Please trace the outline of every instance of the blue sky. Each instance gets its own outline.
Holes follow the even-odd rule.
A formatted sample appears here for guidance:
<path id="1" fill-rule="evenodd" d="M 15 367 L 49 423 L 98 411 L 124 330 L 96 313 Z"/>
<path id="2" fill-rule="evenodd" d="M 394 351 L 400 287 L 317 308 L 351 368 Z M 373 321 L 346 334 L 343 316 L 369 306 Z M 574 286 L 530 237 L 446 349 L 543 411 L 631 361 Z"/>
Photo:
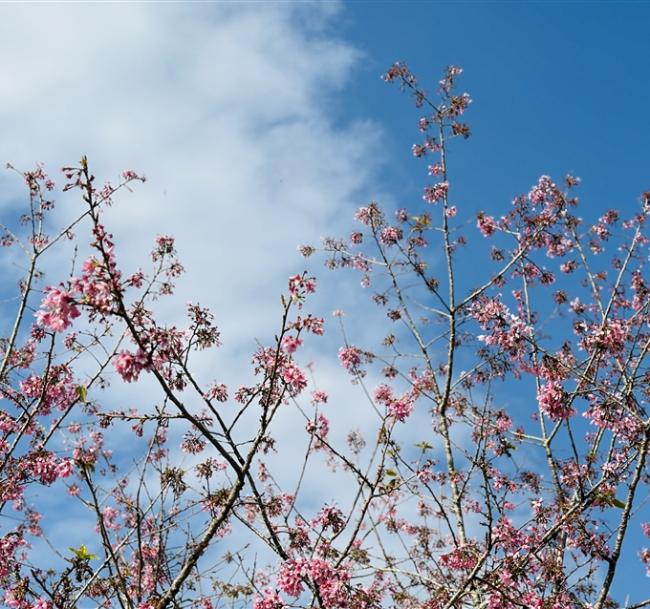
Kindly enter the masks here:
<path id="1" fill-rule="evenodd" d="M 650 18 L 650 2 L 414 2 L 388 3 L 353 2 L 346 5 L 344 31 L 367 54 L 346 92 L 344 111 L 368 115 L 382 124 L 385 130 L 384 151 L 389 160 L 382 176 L 401 205 L 415 203 L 420 195 L 426 164 L 409 158 L 409 147 L 417 139 L 412 102 L 377 80 L 376 75 L 397 59 L 407 63 L 425 88 L 433 91 L 442 67 L 451 63 L 465 68 L 459 87 L 468 91 L 474 101 L 466 117 L 472 127 L 473 136 L 452 149 L 450 174 L 456 203 L 469 211 L 483 210 L 496 215 L 506 212 L 514 195 L 526 192 L 542 173 L 558 180 L 568 172 L 583 178 L 578 193 L 582 204 L 580 215 L 592 220 L 611 207 L 631 212 L 638 208 L 638 195 L 650 185 L 650 118 L 647 101 L 650 95 L 650 39 L 646 33 Z M 615 590 L 620 600 L 645 598 L 650 588 L 634 558 L 617 576 Z M 648 507 L 641 510 L 640 520 L 648 520 Z M 628 550 L 638 542 L 638 536 L 636 540 L 628 541 Z"/>
<path id="2" fill-rule="evenodd" d="M 345 111 L 373 117 L 385 128 L 384 153 L 389 157 L 383 177 L 401 206 L 417 202 L 425 177 L 425 163 L 409 158 L 409 147 L 418 138 L 413 119 L 418 116 L 410 101 L 378 80 L 375 76 L 396 60 L 405 61 L 427 89 L 433 91 L 442 67 L 452 63 L 465 68 L 459 87 L 468 91 L 474 101 L 467 115 L 474 135 L 452 149 L 450 174 L 456 203 L 469 211 L 484 210 L 497 216 L 507 210 L 514 195 L 526 192 L 540 174 L 548 174 L 557 180 L 570 171 L 584 180 L 578 190 L 582 205 L 580 214 L 591 220 L 610 207 L 632 211 L 638 207 L 638 195 L 650 185 L 650 115 L 647 101 L 650 96 L 650 39 L 646 33 L 650 19 L 650 2 L 410 2 L 390 3 L 352 2 L 346 5 L 344 31 L 366 54 L 346 93 Z M 617 576 L 615 590 L 620 600 L 646 598 L 649 586 L 634 558 Z M 641 510 L 640 520 L 648 520 L 648 506 Z M 638 536 L 634 535 L 627 548 L 638 544 Z"/>
<path id="3" fill-rule="evenodd" d="M 410 157 L 410 145 L 419 138 L 412 101 L 378 78 L 395 60 L 405 61 L 432 92 L 445 65 L 458 64 L 466 70 L 459 84 L 474 100 L 467 116 L 474 132 L 469 141 L 452 145 L 449 170 L 456 204 L 471 215 L 480 209 L 499 216 L 544 173 L 558 179 L 569 171 L 584 179 L 579 191 L 586 217 L 612 207 L 634 210 L 640 192 L 650 188 L 649 119 L 650 79 L 650 2 L 354 2 L 344 3 L 146 4 L 5 4 L 0 6 L 0 114 L 0 162 L 10 161 L 23 168 L 41 160 L 54 169 L 88 154 L 98 176 L 113 178 L 124 168 L 135 168 L 150 177 L 147 184 L 121 196 L 108 217 L 118 237 L 118 257 L 129 267 L 142 265 L 156 233 L 175 233 L 188 274 L 179 285 L 180 303 L 190 298 L 212 306 L 222 326 L 225 345 L 218 367 L 221 381 L 241 377 L 255 340 L 272 336 L 277 318 L 277 299 L 289 275 L 303 269 L 296 245 L 351 231 L 354 209 L 375 197 L 391 206 L 419 206 L 427 165 Z M 324 316 L 342 304 L 351 317 L 366 304 L 358 295 L 357 278 L 333 278 L 315 263 L 324 287 L 336 287 L 336 298 L 325 295 L 319 302 Z M 340 341 L 335 332 L 310 354 L 330 356 L 318 370 L 320 382 L 330 388 L 346 382 L 333 357 Z M 9 211 L 23 195 L 13 176 L 1 173 L 2 211 Z M 367 324 L 357 326 L 354 337 L 359 343 L 377 338 Z M 62 200 L 62 214 L 72 214 L 77 201 Z M 619 584 L 622 595 L 634 583 L 632 574 Z M 342 403 L 348 388 L 332 390 Z M 212 374 L 214 362 L 204 361 L 205 375 Z M 137 399 L 123 390 L 118 399 Z M 49 274 L 56 281 L 56 260 Z"/>
<path id="4" fill-rule="evenodd" d="M 418 165 L 408 158 L 408 148 L 414 139 L 413 116 L 408 103 L 377 80 L 377 75 L 395 60 L 405 61 L 428 89 L 433 91 L 442 67 L 452 63 L 466 70 L 459 86 L 468 90 L 474 101 L 468 116 L 474 135 L 451 162 L 467 204 L 495 211 L 505 208 L 515 194 L 526 191 L 542 172 L 558 178 L 571 171 L 583 178 L 580 194 L 590 208 L 634 206 L 639 193 L 648 187 L 650 123 L 647 102 L 650 95 L 650 40 L 646 32 L 650 21 L 650 2 L 397 2 L 349 2 L 341 20 L 343 35 L 366 53 L 345 92 L 343 112 L 372 117 L 385 128 L 390 159 L 386 178 L 401 195 L 417 196 L 420 183 L 405 182 L 414 189 L 406 192 L 399 179 Z"/>

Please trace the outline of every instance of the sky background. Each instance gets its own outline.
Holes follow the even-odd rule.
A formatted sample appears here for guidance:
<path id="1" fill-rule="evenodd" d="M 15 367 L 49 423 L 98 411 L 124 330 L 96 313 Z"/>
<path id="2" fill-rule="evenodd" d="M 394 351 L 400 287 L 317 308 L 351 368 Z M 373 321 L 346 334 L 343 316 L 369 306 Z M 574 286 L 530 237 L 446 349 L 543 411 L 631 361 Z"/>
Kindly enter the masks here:
<path id="1" fill-rule="evenodd" d="M 0 4 L 0 158 L 26 170 L 39 160 L 54 170 L 87 154 L 98 177 L 115 180 L 121 169 L 132 168 L 147 174 L 148 183 L 120 196 L 106 218 L 118 238 L 118 257 L 133 270 L 145 263 L 155 234 L 173 233 L 188 273 L 179 285 L 179 301 L 194 300 L 213 307 L 226 342 L 217 380 L 237 379 L 256 342 L 273 336 L 278 318 L 278 295 L 285 289 L 287 277 L 306 266 L 295 250 L 299 244 L 350 232 L 355 208 L 375 198 L 390 207 L 419 205 L 427 164 L 413 159 L 409 148 L 419 137 L 412 101 L 378 78 L 396 59 L 407 63 L 431 92 L 449 63 L 465 68 L 460 85 L 474 100 L 467 117 L 474 133 L 468 142 L 451 147 L 449 163 L 455 204 L 471 218 L 479 209 L 498 216 L 543 173 L 559 179 L 569 171 L 583 179 L 579 192 L 586 215 L 595 217 L 610 207 L 635 210 L 640 192 L 650 188 L 649 156 L 650 40 L 650 2 L 359 2 L 342 3 L 26 3 Z M 317 306 L 326 318 L 333 308 L 344 308 L 350 320 L 366 308 L 355 277 L 333 276 L 313 262 L 323 287 Z M 323 359 L 318 380 L 331 388 L 342 381 L 334 357 L 341 340 L 334 331 L 309 353 Z M 9 216 L 25 202 L 23 187 L 10 172 L 0 172 L 0 210 Z M 377 337 L 365 312 L 362 323 L 353 323 L 351 339 L 361 344 Z M 80 203 L 73 198 L 61 200 L 61 214 L 72 216 Z M 622 593 L 641 575 L 639 566 L 618 587 Z M 63 251 L 49 270 L 54 281 L 68 252 Z M 205 361 L 206 376 L 215 363 Z"/>
<path id="2" fill-rule="evenodd" d="M 453 63 L 466 70 L 460 85 L 469 91 L 474 102 L 468 118 L 474 130 L 470 145 L 462 147 L 462 161 L 452 169 L 468 179 L 458 180 L 467 204 L 495 211 L 507 207 L 513 196 L 526 190 L 541 172 L 559 178 L 571 170 L 584 179 L 580 195 L 592 207 L 636 205 L 639 190 L 646 187 L 649 156 L 647 146 L 650 127 L 646 102 L 650 89 L 650 43 L 644 33 L 650 21 L 649 2 L 467 2 L 432 3 L 408 2 L 397 3 L 347 3 L 344 20 L 348 34 L 367 55 L 345 98 L 356 113 L 369 115 L 382 124 L 388 135 L 392 166 L 409 174 L 414 164 L 402 151 L 413 141 L 412 116 L 404 102 L 383 90 L 375 75 L 396 59 L 407 63 L 423 84 L 436 82 L 441 67 Z M 397 171 L 386 178 L 395 185 Z M 416 178 L 415 195 L 421 184 Z"/>

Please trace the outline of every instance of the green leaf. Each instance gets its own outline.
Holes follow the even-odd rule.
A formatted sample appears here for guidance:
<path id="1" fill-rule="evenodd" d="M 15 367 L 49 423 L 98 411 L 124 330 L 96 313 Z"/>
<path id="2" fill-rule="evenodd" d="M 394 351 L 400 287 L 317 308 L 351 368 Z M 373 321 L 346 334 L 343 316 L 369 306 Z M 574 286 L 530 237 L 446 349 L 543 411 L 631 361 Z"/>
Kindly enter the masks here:
<path id="1" fill-rule="evenodd" d="M 416 224 L 422 227 L 426 228 L 430 226 L 431 224 L 430 219 L 426 216 L 412 216 L 411 220 Z"/>
<path id="2" fill-rule="evenodd" d="M 420 449 L 423 451 L 433 449 L 433 446 L 427 442 L 423 441 L 415 445 L 415 447 Z"/>
<path id="3" fill-rule="evenodd" d="M 95 471 L 95 465 L 92 463 L 88 463 L 81 461 L 78 460 L 74 462 L 88 474 L 96 472 Z"/>
<path id="4" fill-rule="evenodd" d="M 607 493 L 598 493 L 596 496 L 597 500 L 598 500 L 603 504 L 621 509 L 625 509 L 625 503 L 619 499 L 615 497 L 611 491 Z"/>
<path id="5" fill-rule="evenodd" d="M 396 471 L 392 469 L 388 469 L 385 471 L 385 475 L 387 476 L 394 477 L 398 475 Z"/>
<path id="6" fill-rule="evenodd" d="M 82 560 L 92 560 L 97 558 L 97 555 L 89 553 L 87 547 L 83 544 L 77 549 L 69 546 L 69 550 L 73 552 L 76 556 L 78 558 Z"/>
<path id="7" fill-rule="evenodd" d="M 84 386 L 80 385 L 76 387 L 76 392 L 80 400 L 85 403 L 87 402 L 87 388 Z"/>

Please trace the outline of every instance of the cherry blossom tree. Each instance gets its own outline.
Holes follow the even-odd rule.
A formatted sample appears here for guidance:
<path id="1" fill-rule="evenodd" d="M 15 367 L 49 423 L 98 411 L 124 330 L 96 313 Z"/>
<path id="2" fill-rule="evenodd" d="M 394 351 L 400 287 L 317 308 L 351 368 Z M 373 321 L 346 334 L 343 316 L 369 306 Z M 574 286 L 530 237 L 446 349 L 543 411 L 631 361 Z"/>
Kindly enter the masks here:
<path id="1" fill-rule="evenodd" d="M 328 403 L 329 388 L 320 386 L 301 357 L 302 349 L 324 333 L 325 320 L 309 308 L 317 281 L 305 271 L 290 277 L 279 303 L 277 325 L 253 353 L 249 384 L 235 387 L 225 378 L 204 379 L 195 361 L 220 346 L 220 334 L 210 311 L 196 303 L 187 304 L 184 326 L 171 324 L 155 311 L 160 298 L 175 298 L 174 281 L 184 272 L 171 236 L 159 236 L 143 269 L 125 269 L 103 213 L 121 193 L 145 179 L 129 169 L 116 184 L 98 185 L 87 160 L 62 170 L 63 191 L 77 192 L 84 208 L 75 220 L 55 232 L 54 183 L 41 167 L 17 174 L 26 183 L 30 206 L 19 224 L 3 226 L 2 243 L 8 255 L 25 261 L 13 318 L 2 340 L 0 432 L 0 582 L 5 606 L 15 609 L 221 607 L 352 609 L 395 607 L 402 609 L 595 609 L 650 606 L 650 597 L 629 603 L 614 593 L 620 569 L 650 569 L 650 551 L 634 543 L 650 533 L 648 498 L 650 299 L 645 270 L 650 192 L 627 217 L 613 210 L 590 222 L 577 216 L 579 178 L 568 176 L 560 183 L 545 175 L 500 218 L 455 201 L 447 151 L 471 136 L 463 117 L 471 98 L 456 91 L 460 68 L 448 67 L 434 98 L 423 90 L 405 65 L 394 64 L 383 78 L 413 94 L 423 140 L 413 146 L 413 156 L 427 160 L 431 183 L 424 187 L 422 204 L 392 213 L 373 201 L 356 212 L 357 226 L 348 238 L 299 247 L 304 257 L 325 257 L 328 268 L 360 273 L 362 289 L 385 321 L 375 344 L 355 345 L 345 315 L 337 310 L 327 332 L 342 338 L 337 360 L 348 375 L 355 408 Z M 302 456 L 289 462 L 295 484 L 283 484 L 273 465 L 290 448 L 280 441 L 283 412 L 303 423 Z M 86 514 L 78 526 L 90 525 L 88 543 L 63 548 L 50 542 L 52 526 L 67 512 Z M 71 240 L 90 253 L 81 263 L 73 256 L 67 277 L 50 283 L 41 270 L 49 256 Z M 326 466 L 337 482 L 334 503 L 313 496 L 306 483 Z M 135 394 L 143 403 L 138 409 L 114 408 L 110 396 L 115 388 Z M 332 432 L 330 420 L 350 427 L 342 437 Z M 147 381 L 147 399 L 136 387 Z"/>

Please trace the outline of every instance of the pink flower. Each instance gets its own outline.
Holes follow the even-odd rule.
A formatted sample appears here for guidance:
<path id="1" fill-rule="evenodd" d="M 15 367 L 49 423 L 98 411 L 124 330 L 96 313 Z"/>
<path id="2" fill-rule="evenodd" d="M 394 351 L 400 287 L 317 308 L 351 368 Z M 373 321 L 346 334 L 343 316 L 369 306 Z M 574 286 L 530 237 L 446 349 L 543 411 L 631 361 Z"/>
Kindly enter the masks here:
<path id="1" fill-rule="evenodd" d="M 79 311 L 72 297 L 69 293 L 58 288 L 50 288 L 45 289 L 46 295 L 41 304 L 41 309 L 36 313 L 36 317 L 39 324 L 46 327 L 56 332 L 60 332 L 71 326 L 71 321 L 80 315 Z"/>
<path id="2" fill-rule="evenodd" d="M 551 420 L 556 421 L 566 419 L 575 413 L 569 402 L 568 397 L 561 384 L 557 381 L 549 381 L 540 387 L 538 394 L 538 400 L 540 408 Z"/>
<path id="3" fill-rule="evenodd" d="M 297 597 L 301 594 L 304 588 L 302 580 L 305 561 L 301 560 L 296 560 L 290 559 L 285 562 L 281 568 L 277 583 L 280 589 L 290 596 Z"/>
<path id="4" fill-rule="evenodd" d="M 317 390 L 312 393 L 312 403 L 315 404 L 322 403 L 326 403 L 328 399 L 328 395 L 325 391 L 319 390 Z"/>
<path id="5" fill-rule="evenodd" d="M 423 198 L 426 202 L 434 204 L 445 197 L 448 192 L 448 182 L 441 182 L 431 186 L 425 187 Z"/>
<path id="6" fill-rule="evenodd" d="M 339 351 L 338 357 L 344 368 L 350 372 L 356 373 L 362 361 L 361 357 L 362 353 L 358 347 L 352 345 L 345 347 L 341 347 Z"/>
<path id="7" fill-rule="evenodd" d="M 282 379 L 289 387 L 290 394 L 294 396 L 298 395 L 307 385 L 307 381 L 303 372 L 293 363 L 289 363 L 282 371 Z"/>
<path id="8" fill-rule="evenodd" d="M 174 237 L 163 235 L 159 235 L 156 239 L 156 246 L 151 255 L 153 260 L 156 261 L 166 256 L 174 255 L 175 251 L 175 246 L 174 248 L 175 241 Z"/>
<path id="9" fill-rule="evenodd" d="M 316 518 L 311 521 L 312 527 L 322 527 L 323 530 L 331 529 L 333 533 L 338 534 L 345 526 L 345 519 L 341 510 L 333 506 L 326 506 L 321 509 Z"/>
<path id="10" fill-rule="evenodd" d="M 147 181 L 145 177 L 138 174 L 133 170 L 129 169 L 130 170 L 125 170 L 122 172 L 122 176 L 125 181 L 139 180 L 143 182 Z"/>
<path id="11" fill-rule="evenodd" d="M 106 529 L 119 530 L 120 526 L 119 524 L 115 522 L 115 521 L 119 514 L 117 510 L 110 506 L 106 506 L 102 511 L 102 517 L 103 523 Z"/>
<path id="12" fill-rule="evenodd" d="M 206 444 L 205 440 L 193 434 L 189 433 L 185 435 L 185 436 L 181 444 L 181 450 L 188 454 L 198 454 L 202 452 L 205 448 Z"/>
<path id="13" fill-rule="evenodd" d="M 253 605 L 253 609 L 285 609 L 286 605 L 285 604 L 277 593 L 268 588 L 263 590 L 263 595 L 257 597 Z"/>
<path id="14" fill-rule="evenodd" d="M 29 464 L 28 467 L 32 474 L 38 477 L 43 484 L 48 485 L 53 483 L 59 476 L 57 463 L 53 454 L 51 453 L 42 453 L 42 454 L 32 459 Z"/>
<path id="15" fill-rule="evenodd" d="M 138 288 L 142 287 L 145 277 L 144 273 L 141 269 L 130 276 L 127 280 L 127 284 L 133 287 Z"/>
<path id="16" fill-rule="evenodd" d="M 504 411 L 499 411 L 496 416 L 495 423 L 497 431 L 501 433 L 504 433 L 508 431 L 512 425 L 512 420 Z"/>
<path id="17" fill-rule="evenodd" d="M 355 216 L 356 219 L 368 226 L 376 226 L 383 222 L 383 215 L 377 203 L 371 202 L 368 206 L 359 208 Z"/>
<path id="18" fill-rule="evenodd" d="M 333 608 L 335 607 L 343 609 L 349 607 L 349 602 L 347 589 L 346 585 L 349 581 L 350 575 L 348 571 L 344 569 L 335 569 L 329 563 L 324 560 L 318 559 L 312 559 L 306 565 L 306 572 L 318 587 L 324 602 L 325 606 Z"/>
<path id="19" fill-rule="evenodd" d="M 640 561 L 646 566 L 646 575 L 650 578 L 650 549 L 644 547 L 639 554 Z"/>
<path id="20" fill-rule="evenodd" d="M 205 397 L 210 400 L 214 399 L 220 402 L 226 402 L 228 398 L 228 390 L 226 384 L 220 384 L 218 385 L 213 385 L 205 392 Z"/>
<path id="21" fill-rule="evenodd" d="M 303 319 L 302 320 L 299 316 L 294 325 L 295 328 L 301 328 L 315 335 L 324 335 L 324 329 L 323 327 L 324 323 L 324 319 L 315 317 L 310 314 Z"/>
<path id="22" fill-rule="evenodd" d="M 543 203 L 547 195 L 552 195 L 553 190 L 556 188 L 549 177 L 544 175 L 539 178 L 537 185 L 532 188 L 528 195 L 530 201 L 535 204 L 539 204 Z"/>
<path id="23" fill-rule="evenodd" d="M 393 391 L 388 385 L 382 384 L 377 387 L 374 392 L 374 396 L 375 400 L 379 402 L 384 404 L 388 404 L 393 398 Z"/>
<path id="24" fill-rule="evenodd" d="M 408 219 L 408 213 L 406 209 L 402 208 L 399 209 L 395 211 L 395 215 L 396 219 L 400 222 L 406 222 Z"/>
<path id="25" fill-rule="evenodd" d="M 149 364 L 147 356 L 141 349 L 136 354 L 123 350 L 117 356 L 113 361 L 114 368 L 118 372 L 125 382 L 132 382 L 137 380 L 141 371 L 149 368 Z"/>
<path id="26" fill-rule="evenodd" d="M 323 414 L 319 414 L 315 421 L 309 421 L 306 425 L 306 431 L 315 436 L 315 440 L 313 447 L 315 450 L 322 449 L 324 445 L 321 440 L 325 440 L 329 432 L 329 421 Z"/>
<path id="27" fill-rule="evenodd" d="M 73 472 L 73 463 L 71 459 L 63 459 L 58 463 L 57 468 L 57 473 L 59 477 L 64 478 L 69 477 Z"/>
<path id="28" fill-rule="evenodd" d="M 402 239 L 403 235 L 402 229 L 395 227 L 386 227 L 381 231 L 380 235 L 380 239 L 383 244 L 388 246 L 395 245 L 398 241 Z"/>
<path id="29" fill-rule="evenodd" d="M 390 401 L 388 405 L 388 410 L 391 416 L 403 423 L 413 411 L 413 401 L 405 397 L 398 400 Z"/>
<path id="30" fill-rule="evenodd" d="M 302 344 L 302 340 L 297 337 L 290 335 L 286 335 L 282 341 L 282 347 L 285 352 L 290 354 L 295 352 L 300 345 Z"/>
<path id="31" fill-rule="evenodd" d="M 480 212 L 477 219 L 477 226 L 479 230 L 484 237 L 488 237 L 492 235 L 497 229 L 497 224 L 493 217 L 485 215 L 483 212 Z"/>
<path id="32" fill-rule="evenodd" d="M 412 149 L 412 154 L 417 158 L 423 157 L 426 153 L 427 151 L 427 147 L 423 145 L 413 144 Z"/>
<path id="33" fill-rule="evenodd" d="M 308 294 L 314 293 L 316 290 L 316 280 L 312 277 L 307 277 L 303 274 L 301 275 L 296 275 L 289 277 L 288 288 L 289 293 L 293 302 L 298 303 L 298 307 L 302 309 L 302 302 Z"/>

